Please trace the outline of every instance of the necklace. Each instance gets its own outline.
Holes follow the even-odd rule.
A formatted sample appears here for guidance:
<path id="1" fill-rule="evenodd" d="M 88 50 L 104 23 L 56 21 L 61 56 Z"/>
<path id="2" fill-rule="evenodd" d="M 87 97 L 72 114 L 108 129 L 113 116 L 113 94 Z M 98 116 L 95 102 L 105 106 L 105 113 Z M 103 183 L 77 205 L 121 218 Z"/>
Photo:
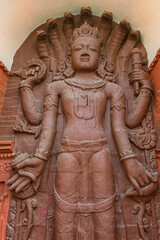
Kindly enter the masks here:
<path id="1" fill-rule="evenodd" d="M 73 78 L 69 79 L 65 79 L 64 81 L 66 81 L 64 82 L 72 86 L 80 88 L 84 90 L 95 89 L 103 87 L 107 82 L 105 80 L 98 78 L 97 79 L 97 80 L 90 83 L 80 83 Z"/>

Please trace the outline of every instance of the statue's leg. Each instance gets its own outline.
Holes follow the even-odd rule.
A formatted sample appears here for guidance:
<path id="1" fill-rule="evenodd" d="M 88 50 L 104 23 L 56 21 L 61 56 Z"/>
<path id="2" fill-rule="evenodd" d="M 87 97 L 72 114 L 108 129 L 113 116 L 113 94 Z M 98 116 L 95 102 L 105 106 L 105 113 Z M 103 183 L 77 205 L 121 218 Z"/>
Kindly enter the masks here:
<path id="1" fill-rule="evenodd" d="M 78 187 L 79 179 L 79 166 L 78 162 L 74 156 L 70 153 L 61 153 L 58 158 L 57 163 L 56 174 L 55 187 L 57 192 L 61 199 L 65 201 L 68 205 L 71 203 L 77 203 L 78 201 L 78 195 L 79 185 Z M 74 229 L 75 225 L 74 223 L 75 217 L 75 213 L 73 212 L 66 211 L 62 210 L 62 208 L 56 204 L 55 205 L 55 240 L 75 240 L 75 233 Z"/>
<path id="2" fill-rule="evenodd" d="M 112 165 L 111 160 L 110 153 L 107 147 L 106 148 L 99 152 L 94 154 L 91 160 L 92 178 L 92 194 L 94 202 L 96 203 L 109 199 L 113 196 L 115 192 L 114 181 L 114 177 Z M 115 234 L 115 212 L 114 199 L 113 197 L 113 201 L 110 207 L 109 207 L 105 210 L 101 212 L 95 212 L 93 213 L 94 235 L 94 239 L 97 240 L 103 240 L 105 239 L 110 240 L 114 240 L 116 239 Z"/>

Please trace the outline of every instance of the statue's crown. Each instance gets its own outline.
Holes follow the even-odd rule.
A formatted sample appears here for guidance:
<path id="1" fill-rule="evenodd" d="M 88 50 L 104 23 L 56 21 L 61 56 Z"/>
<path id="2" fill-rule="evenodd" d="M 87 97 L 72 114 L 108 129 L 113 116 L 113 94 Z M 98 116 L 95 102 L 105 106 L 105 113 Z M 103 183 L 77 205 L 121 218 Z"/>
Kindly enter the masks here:
<path id="1" fill-rule="evenodd" d="M 102 43 L 102 36 L 98 30 L 97 28 L 93 27 L 92 27 L 86 22 L 81 26 L 79 27 L 81 28 L 76 28 L 74 31 L 70 41 L 70 47 L 76 39 L 80 37 L 91 37 L 95 39 L 100 42 L 101 45 Z"/>

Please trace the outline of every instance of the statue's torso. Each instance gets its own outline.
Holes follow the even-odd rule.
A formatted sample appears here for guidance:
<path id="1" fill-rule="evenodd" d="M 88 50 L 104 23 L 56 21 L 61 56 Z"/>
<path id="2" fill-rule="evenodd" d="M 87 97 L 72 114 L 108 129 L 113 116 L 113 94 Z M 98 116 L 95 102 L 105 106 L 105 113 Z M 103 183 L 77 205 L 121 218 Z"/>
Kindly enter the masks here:
<path id="1" fill-rule="evenodd" d="M 63 138 L 74 140 L 96 140 L 104 137 L 104 133 L 103 129 L 102 122 L 106 107 L 107 99 L 105 85 L 99 88 L 87 89 L 83 89 L 79 87 L 68 85 L 67 83 L 63 83 L 63 88 L 60 95 L 62 107 L 62 110 L 65 116 L 66 120 L 66 127 L 63 134 Z"/>

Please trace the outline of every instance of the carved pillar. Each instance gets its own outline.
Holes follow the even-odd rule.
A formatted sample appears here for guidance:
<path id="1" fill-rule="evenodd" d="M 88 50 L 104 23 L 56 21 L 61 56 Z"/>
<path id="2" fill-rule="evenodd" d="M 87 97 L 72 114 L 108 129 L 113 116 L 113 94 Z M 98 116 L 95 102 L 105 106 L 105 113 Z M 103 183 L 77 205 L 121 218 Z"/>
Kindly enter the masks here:
<path id="1" fill-rule="evenodd" d="M 6 226 L 8 214 L 9 205 L 10 201 L 11 194 L 8 190 L 8 188 L 5 183 L 9 179 L 10 173 L 10 164 L 12 160 L 13 146 L 13 142 L 0 142 L 0 240 L 4 240 L 5 239 L 6 231 Z"/>

